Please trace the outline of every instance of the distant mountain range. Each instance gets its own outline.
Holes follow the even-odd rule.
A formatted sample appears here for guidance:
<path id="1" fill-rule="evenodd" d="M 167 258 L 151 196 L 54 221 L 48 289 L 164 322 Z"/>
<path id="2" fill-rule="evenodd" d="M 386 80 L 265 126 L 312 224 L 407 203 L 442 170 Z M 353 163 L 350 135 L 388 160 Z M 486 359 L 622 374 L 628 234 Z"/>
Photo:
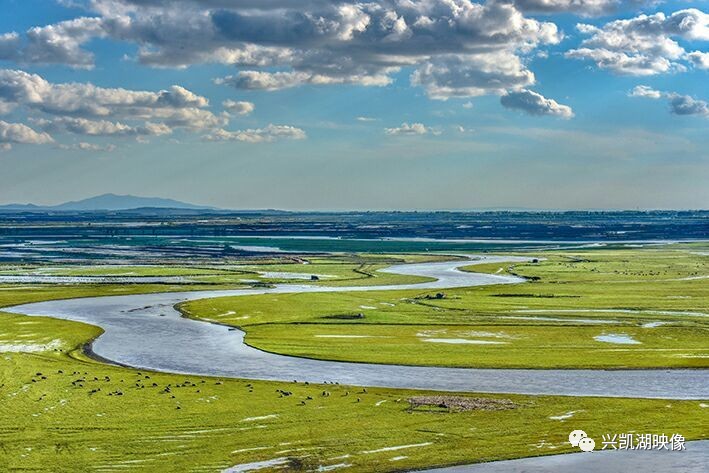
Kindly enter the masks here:
<path id="1" fill-rule="evenodd" d="M 204 210 L 218 210 L 213 207 L 192 204 L 170 199 L 151 197 L 144 197 L 129 195 L 118 195 L 109 193 L 77 201 L 72 201 L 52 206 L 40 206 L 33 204 L 18 204 L 0 205 L 0 211 L 23 211 L 32 212 L 55 211 L 118 211 L 144 208 L 161 209 Z"/>

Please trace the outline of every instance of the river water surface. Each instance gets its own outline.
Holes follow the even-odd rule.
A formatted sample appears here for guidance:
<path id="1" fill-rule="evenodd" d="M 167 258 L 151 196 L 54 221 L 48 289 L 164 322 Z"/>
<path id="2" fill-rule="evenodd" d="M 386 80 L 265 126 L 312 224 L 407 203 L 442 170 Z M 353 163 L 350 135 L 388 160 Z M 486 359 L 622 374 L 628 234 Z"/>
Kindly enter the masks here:
<path id="1" fill-rule="evenodd" d="M 105 331 L 92 345 L 93 352 L 107 361 L 143 369 L 189 374 L 267 380 L 322 382 L 336 382 L 350 385 L 474 392 L 685 399 L 709 399 L 709 380 L 706 370 L 660 369 L 638 370 L 563 370 L 442 368 L 339 362 L 305 359 L 268 353 L 245 345 L 243 331 L 211 323 L 183 318 L 172 306 L 184 301 L 216 297 L 279 293 L 332 292 L 413 289 L 425 290 L 484 285 L 524 283 L 523 279 L 511 276 L 461 272 L 459 267 L 473 263 L 512 262 L 526 259 L 506 256 L 481 256 L 472 261 L 459 261 L 397 265 L 384 270 L 391 273 L 431 277 L 436 280 L 415 284 L 380 286 L 335 287 L 309 285 L 285 284 L 270 288 L 166 293 L 97 297 L 42 302 L 12 307 L 4 311 L 29 315 L 46 316 L 87 323 L 101 327 Z"/>

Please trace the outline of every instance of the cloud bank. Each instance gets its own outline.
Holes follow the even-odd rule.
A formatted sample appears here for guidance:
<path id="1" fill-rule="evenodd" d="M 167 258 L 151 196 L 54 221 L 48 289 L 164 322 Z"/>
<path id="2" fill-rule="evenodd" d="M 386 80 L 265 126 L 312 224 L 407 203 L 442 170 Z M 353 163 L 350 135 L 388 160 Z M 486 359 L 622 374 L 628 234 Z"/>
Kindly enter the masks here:
<path id="1" fill-rule="evenodd" d="M 0 119 L 0 145 L 3 150 L 9 150 L 12 146 L 12 144 L 44 144 L 53 142 L 51 136 L 43 132 L 38 132 L 23 124 L 17 123 L 9 123 Z"/>
<path id="2" fill-rule="evenodd" d="M 208 109 L 209 103 L 208 99 L 178 85 L 157 92 L 116 88 L 102 88 L 89 83 L 53 83 L 36 74 L 31 74 L 20 70 L 0 69 L 0 112 L 21 109 L 30 115 L 30 121 L 43 130 L 40 134 L 25 125 L 4 123 L 3 143 L 25 143 L 40 144 L 52 142 L 50 134 L 63 133 L 87 136 L 139 137 L 169 135 L 180 129 L 187 132 L 212 134 L 217 130 L 221 130 L 229 124 L 229 114 L 246 116 L 254 110 L 254 104 L 247 102 L 224 101 L 223 105 L 228 114 L 217 115 Z M 286 133 L 274 133 L 272 129 L 267 135 L 268 139 L 239 140 L 251 142 L 271 141 L 280 137 L 287 137 Z"/>
<path id="3" fill-rule="evenodd" d="M 399 127 L 385 128 L 385 134 L 392 136 L 411 136 L 431 134 L 437 134 L 435 131 L 421 123 L 411 123 L 411 124 L 404 122 Z"/>
<path id="4" fill-rule="evenodd" d="M 571 14 L 591 19 L 577 24 L 575 34 L 585 38 L 576 46 L 561 53 L 568 59 L 586 61 L 598 68 L 622 75 L 646 76 L 690 70 L 709 70 L 709 53 L 700 49 L 709 41 L 709 15 L 697 8 L 685 8 L 671 13 L 635 14 L 636 9 L 657 3 L 651 0 L 305 0 L 92 0 L 83 2 L 84 16 L 28 29 L 0 33 L 0 60 L 15 62 L 17 69 L 0 69 L 0 116 L 16 112 L 28 116 L 23 135 L 34 133 L 51 140 L 53 135 L 66 134 L 88 137 L 129 137 L 136 140 L 179 133 L 196 133 L 208 141 L 269 142 L 278 139 L 304 139 L 307 133 L 295 125 L 233 126 L 231 122 L 253 114 L 256 105 L 249 101 L 223 100 L 219 112 L 212 111 L 209 99 L 177 84 L 158 91 L 100 87 L 89 82 L 54 83 L 20 69 L 26 65 L 60 65 L 89 70 L 96 65 L 92 47 L 97 39 L 134 45 L 136 62 L 153 68 L 184 68 L 204 64 L 223 64 L 235 69 L 212 79 L 218 85 L 241 91 L 276 91 L 301 87 L 352 86 L 385 88 L 406 72 L 410 85 L 421 89 L 428 98 L 442 101 L 492 95 L 500 97 L 501 106 L 535 116 L 574 117 L 573 109 L 534 91 L 537 79 L 529 64 L 550 57 L 546 48 L 564 44 L 565 35 L 554 22 L 554 14 Z M 702 115 L 702 101 L 688 96 L 664 94 L 674 114 Z M 419 122 L 386 129 L 388 135 L 420 135 L 434 132 Z M 631 10 L 635 16 L 606 22 L 601 17 Z M 10 138 L 4 138 L 3 147 L 10 147 Z M 16 143 L 42 141 L 37 137 Z"/>
<path id="5" fill-rule="evenodd" d="M 507 90 L 532 85 L 536 79 L 520 57 L 538 46 L 558 43 L 563 37 L 553 22 L 536 20 L 525 15 L 524 10 L 601 11 L 615 2 L 581 1 L 517 1 L 491 0 L 479 3 L 468 0 L 436 0 L 312 1 L 298 2 L 276 1 L 157 1 L 95 0 L 89 5 L 96 14 L 29 30 L 23 36 L 14 31 L 0 37 L 0 58 L 28 64 L 60 63 L 80 68 L 92 68 L 94 58 L 86 46 L 94 38 L 108 38 L 138 45 L 137 59 L 143 64 L 158 67 L 187 67 L 195 64 L 220 63 L 239 67 L 238 73 L 217 79 L 219 83 L 240 89 L 275 90 L 307 85 L 353 84 L 363 86 L 384 86 L 392 82 L 392 75 L 404 67 L 413 68 L 412 83 L 421 86 L 432 97 L 441 99 L 503 93 Z"/>
<path id="6" fill-rule="evenodd" d="M 646 76 L 685 70 L 689 64 L 706 69 L 709 63 L 708 54 L 700 51 L 687 51 L 679 42 L 709 41 L 709 15 L 695 8 L 690 8 L 667 15 L 661 12 L 650 15 L 643 14 L 633 18 L 613 21 L 601 27 L 585 24 L 576 25 L 580 33 L 589 37 L 582 42 L 581 47 L 568 51 L 565 55 L 570 58 L 594 61 L 597 67 L 619 74 L 638 76 Z"/>
<path id="7" fill-rule="evenodd" d="M 549 99 L 536 92 L 527 89 L 516 92 L 512 92 L 502 96 L 500 100 L 502 105 L 507 108 L 519 110 L 531 115 L 543 115 L 554 116 L 566 119 L 571 119 L 574 115 L 571 107 L 560 104 L 553 99 Z"/>
<path id="8" fill-rule="evenodd" d="M 628 95 L 632 97 L 637 97 L 658 100 L 656 99 L 666 98 L 671 113 L 680 116 L 695 115 L 709 117 L 709 102 L 691 97 L 693 96 L 679 94 L 675 92 L 662 92 L 643 85 L 638 85 Z"/>
<path id="9" fill-rule="evenodd" d="M 219 129 L 203 137 L 207 141 L 233 141 L 253 143 L 271 142 L 278 139 L 285 139 L 302 140 L 307 137 L 305 131 L 296 127 L 284 125 L 276 125 L 271 124 L 261 129 L 252 129 L 231 131 Z"/>

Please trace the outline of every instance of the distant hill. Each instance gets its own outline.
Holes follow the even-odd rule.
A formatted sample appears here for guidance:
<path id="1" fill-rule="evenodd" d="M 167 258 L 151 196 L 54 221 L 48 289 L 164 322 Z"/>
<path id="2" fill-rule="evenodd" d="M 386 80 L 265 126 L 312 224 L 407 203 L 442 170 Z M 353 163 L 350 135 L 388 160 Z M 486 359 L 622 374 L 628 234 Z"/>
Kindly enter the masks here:
<path id="1" fill-rule="evenodd" d="M 201 206 L 170 199 L 151 197 L 144 197 L 129 195 L 118 195 L 109 193 L 81 200 L 68 202 L 52 206 L 39 206 L 32 204 L 18 204 L 0 205 L 0 211 L 26 211 L 30 212 L 35 211 L 113 211 L 137 209 L 141 208 L 166 209 L 209 210 L 215 210 L 215 207 Z"/>

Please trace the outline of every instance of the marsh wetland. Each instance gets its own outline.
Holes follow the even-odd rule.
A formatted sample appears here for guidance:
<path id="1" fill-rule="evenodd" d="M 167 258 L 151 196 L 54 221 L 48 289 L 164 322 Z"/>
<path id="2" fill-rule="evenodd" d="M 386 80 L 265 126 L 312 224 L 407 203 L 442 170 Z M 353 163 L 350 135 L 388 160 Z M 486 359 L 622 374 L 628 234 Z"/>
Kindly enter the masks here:
<path id="1" fill-rule="evenodd" d="M 680 433 L 688 440 L 706 439 L 709 401 L 709 246 L 701 241 L 555 241 L 539 238 L 502 243 L 328 238 L 294 239 L 170 236 L 172 242 L 197 241 L 177 254 L 170 243 L 107 237 L 99 244 L 72 243 L 72 238 L 39 236 L 19 225 L 2 244 L 5 252 L 0 274 L 0 467 L 14 471 L 96 471 L 403 471 L 574 452 L 567 440 L 569 430 L 582 429 L 598 438 L 608 432 Z"/>

